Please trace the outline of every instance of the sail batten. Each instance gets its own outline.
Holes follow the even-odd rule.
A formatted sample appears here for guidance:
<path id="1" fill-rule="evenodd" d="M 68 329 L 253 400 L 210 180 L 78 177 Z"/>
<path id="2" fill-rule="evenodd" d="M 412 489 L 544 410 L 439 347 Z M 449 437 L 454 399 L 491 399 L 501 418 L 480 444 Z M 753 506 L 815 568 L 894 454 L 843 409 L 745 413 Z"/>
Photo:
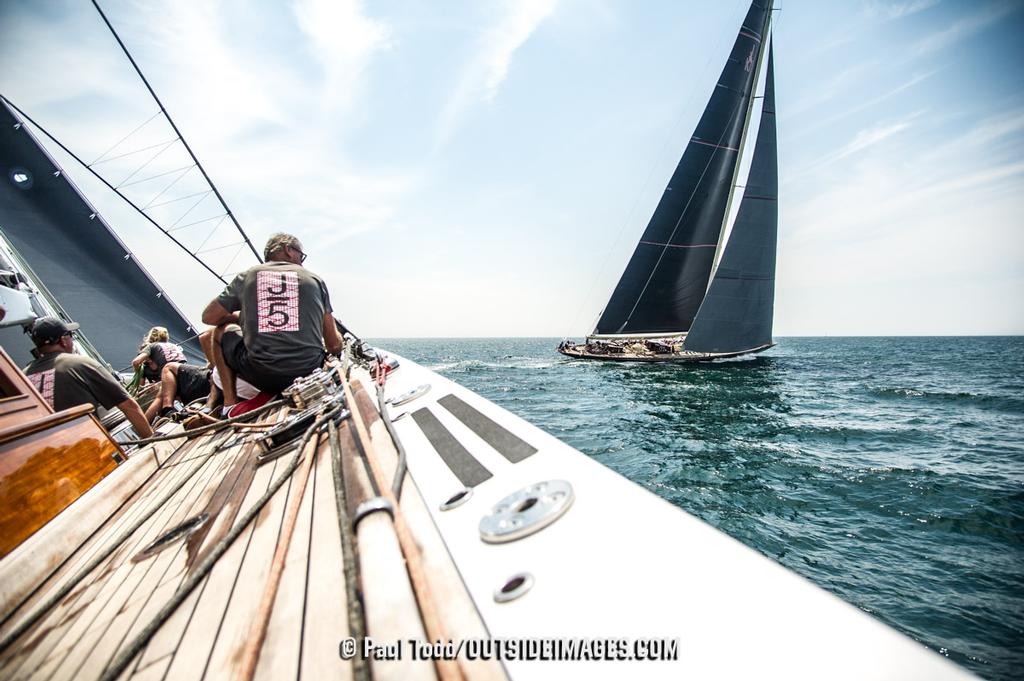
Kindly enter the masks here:
<path id="1" fill-rule="evenodd" d="M 655 210 L 594 330 L 592 335 L 672 333 L 689 329 L 707 291 L 743 142 L 764 41 L 771 9 L 755 0 L 751 5 L 706 108 Z"/>

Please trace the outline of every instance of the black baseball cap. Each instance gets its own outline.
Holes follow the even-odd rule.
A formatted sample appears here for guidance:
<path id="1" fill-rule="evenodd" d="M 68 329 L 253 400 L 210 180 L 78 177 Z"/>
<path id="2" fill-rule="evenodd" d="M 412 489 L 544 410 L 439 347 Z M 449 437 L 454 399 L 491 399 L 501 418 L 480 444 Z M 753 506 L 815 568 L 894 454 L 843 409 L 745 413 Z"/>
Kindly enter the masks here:
<path id="1" fill-rule="evenodd" d="M 33 324 L 30 331 L 31 336 L 35 344 L 39 346 L 56 343 L 65 335 L 79 329 L 80 324 L 73 322 L 66 322 L 54 316 L 38 317 Z"/>

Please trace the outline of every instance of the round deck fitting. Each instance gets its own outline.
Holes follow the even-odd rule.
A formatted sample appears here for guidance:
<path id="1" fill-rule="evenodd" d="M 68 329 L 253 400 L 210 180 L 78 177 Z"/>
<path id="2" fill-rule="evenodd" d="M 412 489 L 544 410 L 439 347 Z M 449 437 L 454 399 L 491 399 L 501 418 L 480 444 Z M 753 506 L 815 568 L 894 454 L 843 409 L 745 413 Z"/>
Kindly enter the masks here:
<path id="1" fill-rule="evenodd" d="M 559 518 L 565 513 L 574 500 L 574 494 L 571 484 L 564 480 L 551 480 L 537 483 L 521 489 L 507 496 L 497 503 L 480 521 L 479 530 L 482 540 L 489 543 L 503 543 L 517 540 L 539 531 Z"/>
<path id="2" fill-rule="evenodd" d="M 472 488 L 463 488 L 455 493 L 439 506 L 440 511 L 447 511 L 458 507 L 469 501 L 473 494 Z"/>
<path id="3" fill-rule="evenodd" d="M 512 601 L 522 596 L 530 590 L 534 584 L 534 579 L 531 573 L 525 572 L 515 574 L 511 577 L 499 588 L 493 594 L 494 600 L 499 603 L 503 603 Z"/>
<path id="4" fill-rule="evenodd" d="M 161 535 L 132 558 L 132 562 L 140 562 L 153 556 L 179 541 L 183 540 L 197 531 L 208 521 L 209 515 L 204 512 L 188 519 Z"/>
<path id="5" fill-rule="evenodd" d="M 427 393 L 430 389 L 430 384 L 423 384 L 398 396 L 388 401 L 393 406 L 400 406 L 413 400 Z"/>

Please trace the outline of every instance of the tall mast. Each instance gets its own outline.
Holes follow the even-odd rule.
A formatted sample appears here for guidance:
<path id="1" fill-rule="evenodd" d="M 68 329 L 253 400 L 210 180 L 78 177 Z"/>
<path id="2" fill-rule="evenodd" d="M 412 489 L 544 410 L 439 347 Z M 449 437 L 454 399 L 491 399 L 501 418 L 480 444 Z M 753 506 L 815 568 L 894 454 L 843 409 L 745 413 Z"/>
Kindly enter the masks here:
<path id="1" fill-rule="evenodd" d="M 734 168 L 725 210 L 720 229 L 710 277 L 706 288 L 710 288 L 719 265 L 724 245 L 724 239 L 731 212 L 731 208 L 736 192 L 738 179 L 748 138 L 749 126 L 756 97 L 751 95 L 747 108 L 743 125 L 736 164 Z M 761 42 L 753 82 L 755 90 L 759 81 L 765 57 L 768 52 L 767 46 L 771 36 L 771 14 L 773 10 L 769 9 L 767 20 Z"/>

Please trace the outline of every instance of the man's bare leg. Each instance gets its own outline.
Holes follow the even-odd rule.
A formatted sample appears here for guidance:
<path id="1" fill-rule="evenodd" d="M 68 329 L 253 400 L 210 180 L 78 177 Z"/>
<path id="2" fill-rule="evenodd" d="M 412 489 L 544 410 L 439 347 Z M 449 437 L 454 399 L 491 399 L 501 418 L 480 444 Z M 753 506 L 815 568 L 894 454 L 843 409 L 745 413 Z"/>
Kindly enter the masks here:
<path id="1" fill-rule="evenodd" d="M 148 422 L 152 423 L 159 414 L 163 407 L 173 405 L 176 394 L 176 375 L 178 363 L 168 363 L 162 368 L 160 378 L 160 390 L 146 411 L 145 416 Z"/>
<path id="2" fill-rule="evenodd" d="M 235 376 L 234 372 L 225 362 L 221 345 L 221 340 L 225 331 L 240 328 L 235 325 L 221 325 L 214 330 L 213 339 L 210 348 L 213 362 L 221 378 L 224 399 L 223 406 L 226 409 L 237 403 Z"/>
<path id="3" fill-rule="evenodd" d="M 162 401 L 162 397 L 160 393 L 158 393 L 145 411 L 145 417 L 148 423 L 152 423 L 161 410 L 163 405 Z"/>
<path id="4" fill-rule="evenodd" d="M 210 380 L 210 391 L 207 398 L 206 409 L 211 413 L 213 413 L 214 408 L 218 405 L 221 400 L 221 390 Z"/>
<path id="5" fill-rule="evenodd" d="M 179 364 L 177 363 L 168 363 L 163 368 L 161 372 L 161 386 L 160 395 L 161 401 L 165 407 L 173 406 L 176 396 L 177 387 L 176 376 Z"/>

